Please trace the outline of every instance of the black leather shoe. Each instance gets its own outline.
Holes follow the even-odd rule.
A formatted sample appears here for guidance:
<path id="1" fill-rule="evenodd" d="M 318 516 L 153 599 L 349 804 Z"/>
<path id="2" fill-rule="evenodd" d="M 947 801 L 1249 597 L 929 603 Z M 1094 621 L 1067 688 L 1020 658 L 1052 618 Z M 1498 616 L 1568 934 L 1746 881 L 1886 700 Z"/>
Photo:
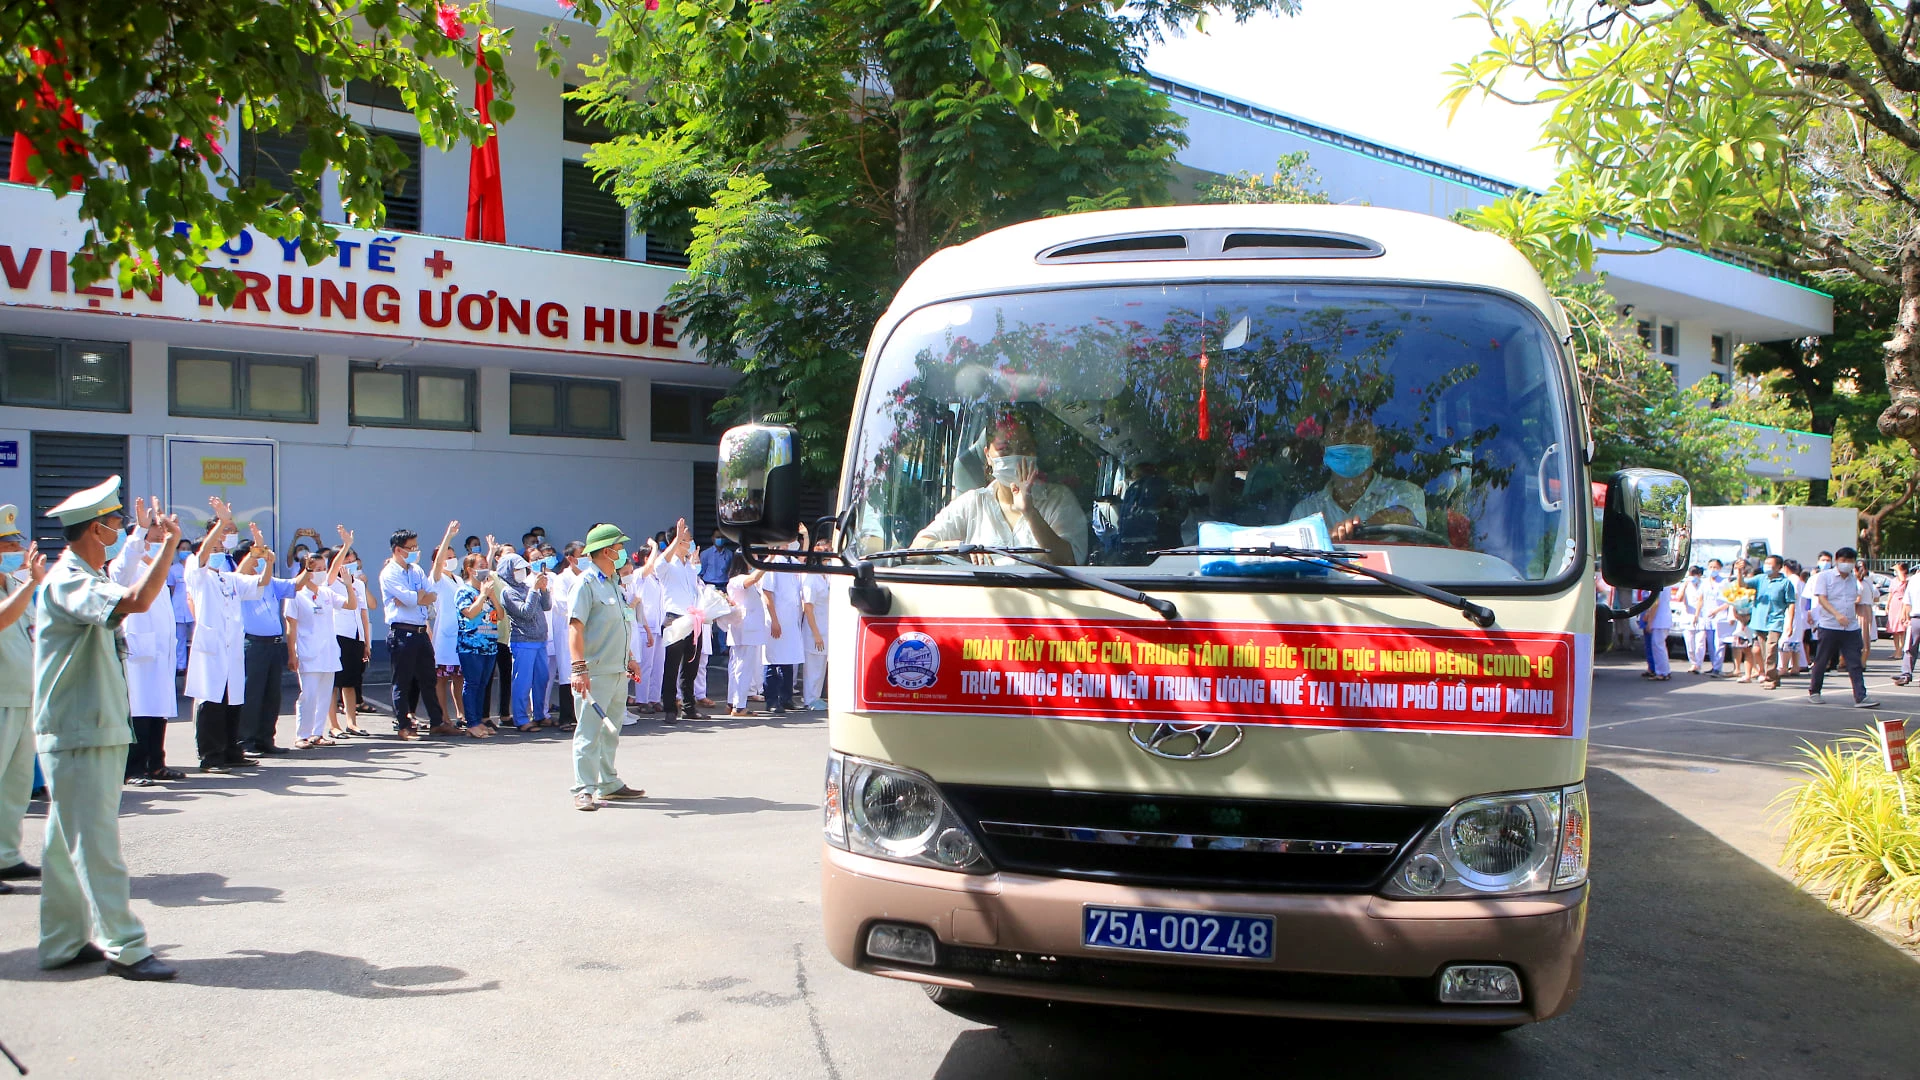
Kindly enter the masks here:
<path id="1" fill-rule="evenodd" d="M 287 748 L 275 745 L 269 745 L 254 751 L 255 754 L 276 755 L 283 755 L 289 752 Z"/>
<path id="2" fill-rule="evenodd" d="M 5 895 L 10 894 L 14 891 L 11 886 L 0 880 L 0 895 Z"/>
<path id="3" fill-rule="evenodd" d="M 689 708 L 682 711 L 681 715 L 681 719 L 690 721 L 704 719 L 703 715 L 698 712 L 695 709 Z"/>
<path id="4" fill-rule="evenodd" d="M 199 767 L 199 771 L 205 773 L 226 773 L 230 771 L 230 767 L 225 762 L 202 762 Z"/>
<path id="5" fill-rule="evenodd" d="M 243 766 L 251 766 L 259 764 L 259 758 L 243 755 L 229 758 L 225 763 L 228 767 Z"/>
<path id="6" fill-rule="evenodd" d="M 107 971 L 111 974 L 133 981 L 170 981 L 176 977 L 176 970 L 160 961 L 155 957 L 150 955 L 131 965 L 110 961 L 107 965 Z"/>
<path id="7" fill-rule="evenodd" d="M 23 880 L 38 880 L 41 876 L 40 868 L 23 861 L 5 868 L 0 868 L 0 881 Z"/>
<path id="8" fill-rule="evenodd" d="M 63 963 L 56 966 L 53 970 L 68 968 L 83 964 L 99 962 L 106 959 L 105 954 L 92 942 L 83 945 L 75 955 Z"/>

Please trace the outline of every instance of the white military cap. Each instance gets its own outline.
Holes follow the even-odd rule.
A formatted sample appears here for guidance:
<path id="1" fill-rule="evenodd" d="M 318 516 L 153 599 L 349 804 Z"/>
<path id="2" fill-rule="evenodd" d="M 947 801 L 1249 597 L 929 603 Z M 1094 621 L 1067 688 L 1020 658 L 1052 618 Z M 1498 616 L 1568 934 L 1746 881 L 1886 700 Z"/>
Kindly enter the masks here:
<path id="1" fill-rule="evenodd" d="M 121 477 L 115 474 L 100 484 L 74 494 L 49 511 L 49 515 L 58 519 L 63 527 L 87 522 L 123 509 L 120 495 Z"/>
<path id="2" fill-rule="evenodd" d="M 12 504 L 0 504 L 0 538 L 14 537 L 22 535 L 22 531 L 17 525 L 18 513 L 18 507 Z"/>

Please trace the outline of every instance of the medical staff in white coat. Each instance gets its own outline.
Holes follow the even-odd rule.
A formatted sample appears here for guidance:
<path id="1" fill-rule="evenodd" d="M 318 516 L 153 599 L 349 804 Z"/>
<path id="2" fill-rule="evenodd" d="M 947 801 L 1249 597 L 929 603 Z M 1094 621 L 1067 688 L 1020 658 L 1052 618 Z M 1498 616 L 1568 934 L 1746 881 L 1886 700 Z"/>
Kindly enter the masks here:
<path id="1" fill-rule="evenodd" d="M 244 632 L 240 602 L 261 597 L 274 567 L 272 553 L 258 538 L 236 568 L 222 551 L 226 537 L 235 533 L 231 507 L 217 496 L 210 499 L 216 518 L 206 540 L 186 565 L 186 582 L 197 618 L 185 685 L 186 695 L 196 701 L 196 741 L 201 771 L 224 772 L 234 765 L 252 765 L 258 760 L 243 754 L 238 742 L 239 707 L 244 701 Z"/>
<path id="2" fill-rule="evenodd" d="M 736 551 L 729 567 L 728 597 L 738 621 L 729 627 L 728 698 L 732 719 L 752 716 L 749 706 L 752 683 L 751 673 L 763 667 L 763 648 L 769 639 L 768 622 L 770 607 L 763 585 L 766 572 L 752 569 L 742 554 Z"/>
<path id="3" fill-rule="evenodd" d="M 296 674 L 300 689 L 297 705 L 297 749 L 338 745 L 327 736 L 328 717 L 333 696 L 334 676 L 341 668 L 341 655 L 333 621 L 345 595 L 349 602 L 357 598 L 354 594 L 338 592 L 333 588 L 347 559 L 353 533 L 343 531 L 346 543 L 327 560 L 325 551 L 307 555 L 295 580 L 296 591 L 282 603 L 288 641 L 289 669 Z"/>
<path id="4" fill-rule="evenodd" d="M 572 727 L 575 723 L 572 692 L 567 686 L 572 657 L 570 651 L 571 644 L 568 626 L 574 596 L 582 579 L 578 564 L 583 550 L 580 541 L 568 543 L 560 552 L 557 572 L 552 575 L 550 586 L 552 603 L 549 613 L 549 662 L 552 679 L 547 700 L 555 706 L 562 727 Z"/>
<path id="5" fill-rule="evenodd" d="M 829 578 L 823 574 L 807 574 L 802 577 L 802 638 L 805 656 L 804 662 L 803 695 L 804 708 L 811 710 L 824 709 L 830 598 Z M 824 538 L 814 543 L 815 551 L 827 552 L 831 544 Z"/>
<path id="6" fill-rule="evenodd" d="M 121 626 L 127 649 L 125 667 L 134 740 L 125 767 L 126 782 L 133 786 L 151 786 L 155 781 L 184 779 L 184 774 L 166 767 L 164 749 L 165 726 L 178 715 L 174 662 L 177 654 L 175 610 L 171 586 L 164 586 L 150 608 L 124 616 Z M 147 537 L 160 503 L 157 496 L 151 503 L 135 499 L 135 523 L 123 547 L 105 568 L 109 579 L 130 589 L 138 585 L 152 561 L 153 549 Z"/>

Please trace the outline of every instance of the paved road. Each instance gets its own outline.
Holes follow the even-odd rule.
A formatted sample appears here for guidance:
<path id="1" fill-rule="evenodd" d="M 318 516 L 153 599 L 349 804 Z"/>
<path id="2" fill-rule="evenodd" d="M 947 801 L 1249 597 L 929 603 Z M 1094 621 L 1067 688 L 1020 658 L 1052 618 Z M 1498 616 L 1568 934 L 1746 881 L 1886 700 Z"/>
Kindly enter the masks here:
<path id="1" fill-rule="evenodd" d="M 126 797 L 125 835 L 139 907 L 162 954 L 184 971 L 175 985 L 134 985 L 81 972 L 42 974 L 33 969 L 34 898 L 0 897 L 0 1037 L 42 1077 L 100 1077 L 157 1072 L 188 1076 L 904 1078 L 1271 1076 L 1287 1074 L 1562 1077 L 1678 1076 L 1912 1078 L 1911 1037 L 1920 1027 L 1920 963 L 1798 892 L 1771 870 L 1763 807 L 1786 783 L 1795 739 L 1837 733 L 1865 717 L 1750 688 L 1696 680 L 1650 686 L 1611 662 L 1598 675 L 1592 796 L 1599 829 L 1585 996 L 1568 1017 L 1491 1040 L 1451 1033 L 1028 1004 L 956 1016 L 930 1005 L 916 988 L 849 973 L 826 956 L 817 929 L 818 786 L 825 731 L 819 717 L 666 730 L 648 721 L 629 729 L 620 751 L 626 777 L 661 797 L 588 815 L 567 808 L 564 738 L 403 745 L 383 740 L 274 760 L 254 777 L 210 777 Z M 172 733 L 176 764 L 191 748 L 184 723 Z"/>

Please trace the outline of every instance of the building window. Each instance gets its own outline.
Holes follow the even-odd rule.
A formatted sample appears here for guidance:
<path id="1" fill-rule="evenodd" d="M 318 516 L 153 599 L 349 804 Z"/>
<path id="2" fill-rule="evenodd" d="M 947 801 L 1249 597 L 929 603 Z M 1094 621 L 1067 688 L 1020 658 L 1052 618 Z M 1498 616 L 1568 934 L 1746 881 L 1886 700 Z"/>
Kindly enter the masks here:
<path id="1" fill-rule="evenodd" d="M 690 263 L 687 251 L 689 236 L 683 233 L 660 230 L 649 230 L 645 236 L 645 259 L 647 263 L 686 269 Z"/>
<path id="2" fill-rule="evenodd" d="M 627 233 L 625 211 L 615 196 L 596 181 L 590 168 L 580 161 L 562 161 L 561 249 L 565 251 L 617 258 L 625 258 Z"/>
<path id="3" fill-rule="evenodd" d="M 1678 341 L 1677 326 L 1670 324 L 1659 327 L 1659 352 L 1665 356 L 1678 356 Z"/>
<path id="4" fill-rule="evenodd" d="M 1646 346 L 1651 349 L 1654 343 L 1654 331 L 1652 322 L 1641 320 L 1636 322 L 1636 332 Z"/>
<path id="5" fill-rule="evenodd" d="M 563 99 L 563 139 L 571 143 L 596 144 L 612 139 L 614 133 L 597 117 L 590 117 L 582 114 L 582 104 L 570 97 L 579 88 L 572 84 L 563 84 L 564 95 Z"/>
<path id="6" fill-rule="evenodd" d="M 657 385 L 651 387 L 651 439 L 662 442 L 691 442 L 717 445 L 726 425 L 714 422 L 711 417 L 716 405 L 728 394 L 720 389 Z"/>
<path id="7" fill-rule="evenodd" d="M 384 228 L 417 232 L 421 226 L 421 165 L 422 147 L 420 138 L 416 135 L 397 131 L 375 130 L 373 134 L 391 139 L 395 144 L 406 160 L 402 168 L 388 178 L 384 192 L 385 213 Z"/>
<path id="8" fill-rule="evenodd" d="M 398 89 L 387 85 L 366 80 L 354 79 L 346 84 L 346 95 L 349 103 L 403 112 L 413 112 L 405 104 Z"/>
<path id="9" fill-rule="evenodd" d="M 292 173 L 298 168 L 301 156 L 307 145 L 307 135 L 304 126 L 288 131 L 261 131 L 250 129 L 242 131 L 239 170 L 242 184 L 262 183 L 284 193 L 294 192 Z"/>
<path id="10" fill-rule="evenodd" d="M 350 423 L 357 426 L 405 427 L 469 431 L 478 430 L 475 421 L 475 373 L 456 369 L 379 367 L 371 363 L 355 362 L 350 369 Z"/>
<path id="11" fill-rule="evenodd" d="M 514 373 L 510 378 L 510 433 L 517 435 L 555 436 L 616 439 L 621 437 L 621 384 L 617 381 L 573 378 Z"/>
<path id="12" fill-rule="evenodd" d="M 1717 334 L 1711 337 L 1711 343 L 1712 363 L 1717 367 L 1730 369 L 1731 359 L 1731 343 L 1729 335 Z"/>
<path id="13" fill-rule="evenodd" d="M 128 346 L 124 344 L 41 338 L 0 336 L 0 405 L 122 412 L 130 411 Z"/>
<path id="14" fill-rule="evenodd" d="M 310 357 L 264 355 L 175 348 L 170 351 L 170 415 L 181 416 L 285 421 L 315 423 L 314 358 Z"/>

